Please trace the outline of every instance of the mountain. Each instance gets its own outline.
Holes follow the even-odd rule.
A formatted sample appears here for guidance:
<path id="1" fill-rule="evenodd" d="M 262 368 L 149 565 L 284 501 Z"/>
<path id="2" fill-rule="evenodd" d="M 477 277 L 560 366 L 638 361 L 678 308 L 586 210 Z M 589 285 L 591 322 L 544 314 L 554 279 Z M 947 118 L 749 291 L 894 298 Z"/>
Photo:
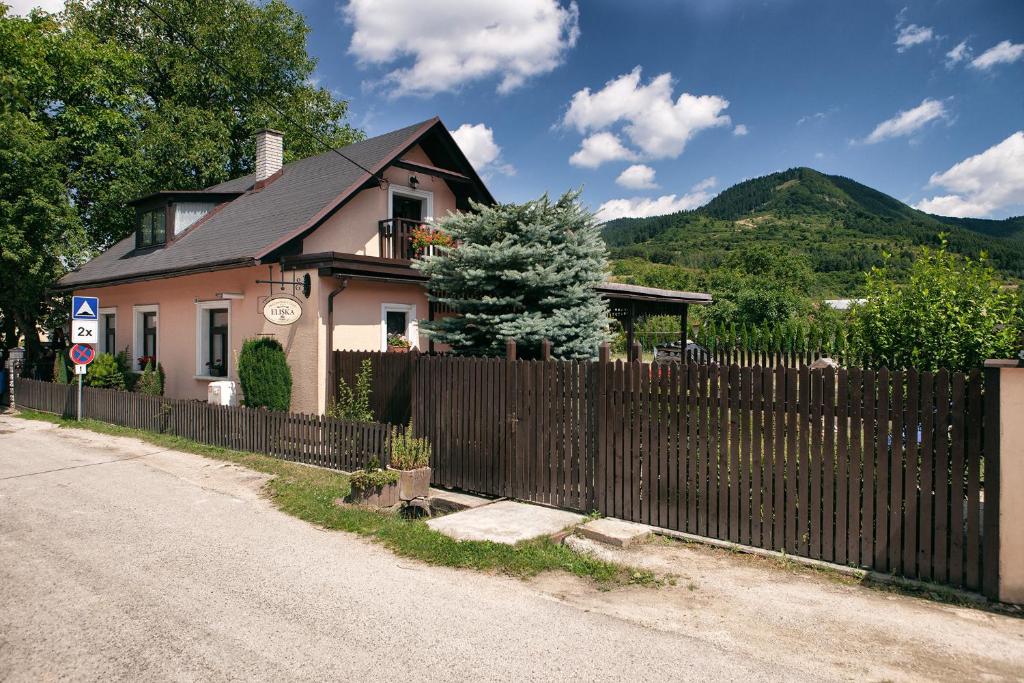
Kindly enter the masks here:
<path id="1" fill-rule="evenodd" d="M 986 251 L 995 267 L 1012 279 L 1024 279 L 1024 217 L 995 220 L 942 217 L 919 211 L 888 195 L 850 179 L 800 167 L 742 182 L 728 188 L 700 209 L 653 217 L 616 219 L 605 224 L 603 230 L 619 275 L 649 270 L 642 262 L 675 266 L 695 274 L 716 268 L 730 251 L 755 243 L 773 243 L 807 257 L 815 273 L 815 294 L 828 297 L 856 294 L 865 270 L 882 262 L 883 254 L 892 253 L 898 265 L 907 265 L 921 245 L 938 245 L 940 233 L 945 233 L 951 250 L 974 257 Z"/>

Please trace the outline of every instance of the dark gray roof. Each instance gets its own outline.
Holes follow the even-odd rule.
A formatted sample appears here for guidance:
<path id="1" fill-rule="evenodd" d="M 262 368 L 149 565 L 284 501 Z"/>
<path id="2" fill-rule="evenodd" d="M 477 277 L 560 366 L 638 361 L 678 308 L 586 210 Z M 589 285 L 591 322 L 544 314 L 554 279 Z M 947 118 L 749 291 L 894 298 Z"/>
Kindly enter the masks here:
<path id="1" fill-rule="evenodd" d="M 597 290 L 608 298 L 614 299 L 644 301 L 659 301 L 676 303 L 711 304 L 712 298 L 710 294 L 705 293 L 671 290 L 606 281 L 596 286 Z"/>
<path id="2" fill-rule="evenodd" d="M 90 284 L 251 263 L 299 234 L 362 185 L 370 176 L 363 169 L 332 151 L 285 165 L 281 176 L 258 191 L 251 191 L 255 177 L 250 175 L 206 188 L 210 193 L 244 192 L 163 248 L 135 253 L 133 235 L 117 243 L 103 253 L 59 280 L 57 287 L 64 289 Z M 367 168 L 376 171 L 383 167 L 439 120 L 434 118 L 341 148 L 345 155 Z"/>

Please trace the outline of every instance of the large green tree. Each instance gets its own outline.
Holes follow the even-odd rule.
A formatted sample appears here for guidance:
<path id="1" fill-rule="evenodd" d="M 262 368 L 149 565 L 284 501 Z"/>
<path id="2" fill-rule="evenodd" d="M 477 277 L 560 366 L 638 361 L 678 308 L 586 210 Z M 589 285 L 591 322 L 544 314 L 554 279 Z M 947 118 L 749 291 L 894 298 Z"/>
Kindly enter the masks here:
<path id="1" fill-rule="evenodd" d="M 473 213 L 459 213 L 441 221 L 440 228 L 451 235 L 458 245 L 415 263 L 429 278 L 430 296 L 456 313 L 422 325 L 437 342 L 449 344 L 455 354 L 495 356 L 504 353 L 507 338 L 515 339 L 523 357 L 537 357 L 543 339 L 551 341 L 555 357 L 584 359 L 593 357 L 608 334 L 608 313 L 606 304 L 593 287 L 603 280 L 607 266 L 606 249 L 593 214 L 579 203 L 579 192 L 570 192 L 553 202 L 546 196 L 523 204 L 475 205 Z"/>
<path id="2" fill-rule="evenodd" d="M 911 266 L 908 280 L 904 281 L 889 265 L 873 269 L 867 276 L 866 301 L 852 311 L 852 340 L 857 352 L 877 364 L 893 368 L 913 367 L 926 370 L 943 368 L 962 370 L 980 367 L 986 358 L 1013 358 L 1021 349 L 1020 342 L 1024 329 L 1021 293 L 1006 287 L 984 257 L 977 260 L 948 253 L 944 239 L 940 249 L 925 248 Z"/>
<path id="3" fill-rule="evenodd" d="M 698 311 L 704 320 L 721 324 L 754 325 L 781 324 L 810 311 L 811 299 L 808 294 L 813 274 L 810 264 L 805 256 L 790 251 L 778 245 L 749 244 L 729 253 L 716 268 L 706 273 L 701 284 L 714 295 L 714 303 L 706 310 Z"/>
<path id="4" fill-rule="evenodd" d="M 240 0 L 70 0 L 64 13 L 50 16 L 37 11 L 27 17 L 14 17 L 0 4 L 0 162 L 0 284 L 0 312 L 6 345 L 11 346 L 18 330 L 34 345 L 36 323 L 43 323 L 52 305 L 44 293 L 57 275 L 132 232 L 134 215 L 126 201 L 160 189 L 198 189 L 251 171 L 254 159 L 253 131 L 268 126 L 284 131 L 286 162 L 358 140 L 362 135 L 346 122 L 347 104 L 315 84 L 316 61 L 305 51 L 308 28 L 302 16 L 279 0 L 256 4 Z"/>

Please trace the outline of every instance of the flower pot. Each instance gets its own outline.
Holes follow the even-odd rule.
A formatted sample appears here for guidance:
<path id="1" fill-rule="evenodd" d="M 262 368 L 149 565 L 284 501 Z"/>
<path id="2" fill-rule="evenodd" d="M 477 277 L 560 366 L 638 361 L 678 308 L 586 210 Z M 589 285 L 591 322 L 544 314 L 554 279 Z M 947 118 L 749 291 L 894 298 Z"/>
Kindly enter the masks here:
<path id="1" fill-rule="evenodd" d="M 365 489 L 353 487 L 346 499 L 347 502 L 374 507 L 392 507 L 398 504 L 400 500 L 399 495 L 399 483 L 395 483 L 382 486 L 365 488 Z"/>
<path id="2" fill-rule="evenodd" d="M 397 346 L 387 345 L 387 352 L 394 353 L 405 353 L 410 351 L 410 347 L 404 346 Z"/>
<path id="3" fill-rule="evenodd" d="M 425 467 L 413 470 L 393 470 L 399 472 L 398 493 L 399 499 L 405 501 L 428 497 L 431 477 L 431 468 Z"/>

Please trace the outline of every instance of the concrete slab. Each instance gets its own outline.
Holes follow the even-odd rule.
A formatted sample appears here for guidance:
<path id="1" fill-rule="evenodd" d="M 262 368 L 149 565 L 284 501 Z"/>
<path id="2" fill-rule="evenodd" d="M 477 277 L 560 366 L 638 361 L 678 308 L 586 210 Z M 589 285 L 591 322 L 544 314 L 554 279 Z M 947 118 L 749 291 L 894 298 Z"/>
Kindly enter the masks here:
<path id="1" fill-rule="evenodd" d="M 454 512 L 479 507 L 493 503 L 495 499 L 482 497 L 453 491 L 447 491 L 442 489 L 430 488 L 429 493 L 429 499 L 431 506 L 434 510 L 446 512 Z"/>
<path id="2" fill-rule="evenodd" d="M 646 525 L 630 522 L 614 518 L 600 518 L 589 522 L 579 527 L 579 531 L 586 537 L 599 542 L 619 547 L 628 547 L 647 540 L 653 535 L 653 527 Z"/>
<path id="3" fill-rule="evenodd" d="M 556 534 L 566 528 L 583 522 L 586 518 L 582 515 L 555 509 L 505 500 L 429 520 L 427 526 L 458 540 L 489 541 L 511 545 L 521 541 Z"/>

